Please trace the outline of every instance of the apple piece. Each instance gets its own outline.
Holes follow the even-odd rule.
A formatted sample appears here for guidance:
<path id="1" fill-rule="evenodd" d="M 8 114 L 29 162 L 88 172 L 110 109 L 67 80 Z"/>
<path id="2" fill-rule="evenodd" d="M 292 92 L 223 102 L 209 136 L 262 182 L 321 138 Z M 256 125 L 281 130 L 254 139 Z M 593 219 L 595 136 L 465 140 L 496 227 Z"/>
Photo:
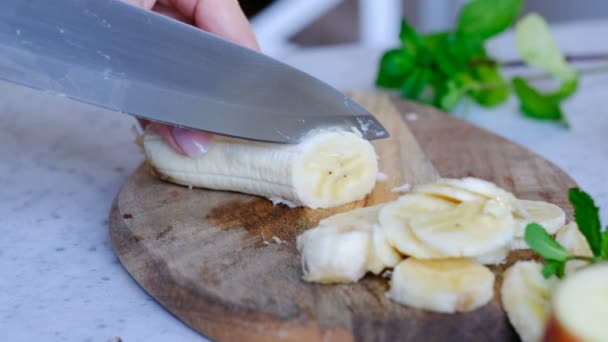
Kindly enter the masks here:
<path id="1" fill-rule="evenodd" d="M 557 287 L 552 301 L 553 317 L 545 332 L 544 341 L 560 342 L 581 341 L 608 341 L 608 328 L 606 324 L 606 317 L 608 317 L 608 263 L 601 263 L 584 268 L 564 279 Z"/>

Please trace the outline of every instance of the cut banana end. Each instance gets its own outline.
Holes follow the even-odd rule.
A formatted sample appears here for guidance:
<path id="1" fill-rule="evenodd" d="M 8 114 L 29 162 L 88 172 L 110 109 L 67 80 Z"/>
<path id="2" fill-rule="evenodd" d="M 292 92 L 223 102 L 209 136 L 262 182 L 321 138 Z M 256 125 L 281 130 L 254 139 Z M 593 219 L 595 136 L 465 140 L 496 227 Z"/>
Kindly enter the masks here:
<path id="1" fill-rule="evenodd" d="M 506 247 L 513 237 L 513 219 L 509 208 L 494 200 L 484 201 L 464 202 L 452 209 L 417 215 L 410 221 L 411 230 L 422 242 L 431 247 L 450 257 L 476 257 Z"/>
<path id="2" fill-rule="evenodd" d="M 219 190 L 228 190 L 263 196 L 268 198 L 277 197 L 314 209 L 333 207 L 364 198 L 374 187 L 378 170 L 377 156 L 371 144 L 366 140 L 351 132 L 337 131 L 321 131 L 310 135 L 298 144 L 279 144 L 256 142 L 219 136 L 215 136 L 208 151 L 200 157 L 195 159 L 178 154 L 156 132 L 146 131 L 143 138 L 144 152 L 149 163 L 163 176 L 174 183 Z"/>
<path id="3" fill-rule="evenodd" d="M 489 302 L 493 296 L 494 274 L 487 268 L 474 261 L 467 259 L 455 259 L 421 260 L 413 258 L 408 258 L 400 263 L 393 271 L 390 290 L 386 294 L 392 300 L 412 307 L 444 313 L 464 312 L 473 310 L 482 306 Z"/>
<path id="4" fill-rule="evenodd" d="M 570 222 L 558 230 L 555 237 L 557 242 L 561 244 L 571 255 L 584 256 L 592 257 L 593 254 L 587 241 L 575 222 Z M 577 260 L 571 260 L 566 265 L 566 274 L 569 275 L 578 270 L 588 265 L 588 262 Z"/>
<path id="5" fill-rule="evenodd" d="M 421 194 L 409 194 L 401 197 L 396 201 L 388 204 L 383 207 L 379 214 L 380 229 L 383 231 L 389 244 L 401 253 L 405 255 L 412 256 L 423 259 L 438 258 L 444 258 L 445 255 L 421 242 L 411 231 L 409 224 L 410 219 L 417 214 L 449 209 L 455 207 L 455 204 L 445 200 L 427 195 Z"/>
<path id="6" fill-rule="evenodd" d="M 333 283 L 342 283 L 355 282 L 364 276 L 367 271 L 368 263 L 368 256 L 370 245 L 370 232 L 358 230 L 352 227 L 330 227 L 326 226 L 309 229 L 297 238 L 297 247 L 301 254 L 301 261 L 304 281 L 328 284 Z"/>
<path id="7" fill-rule="evenodd" d="M 521 261 L 516 263 L 505 272 L 501 292 L 503 306 L 511 323 L 523 342 L 540 342 L 549 316 L 551 293 L 556 283 L 556 278 L 545 279 L 542 274 L 542 264 L 531 261 Z"/>
<path id="8" fill-rule="evenodd" d="M 555 205 L 550 203 L 540 201 L 518 200 L 519 205 L 524 209 L 527 214 L 524 216 L 516 215 L 515 219 L 516 221 L 515 236 L 520 238 L 524 236 L 526 226 L 530 223 L 537 223 L 544 227 L 547 232 L 552 235 L 556 233 L 558 229 L 564 225 L 566 218 L 565 213 L 562 209 Z"/>

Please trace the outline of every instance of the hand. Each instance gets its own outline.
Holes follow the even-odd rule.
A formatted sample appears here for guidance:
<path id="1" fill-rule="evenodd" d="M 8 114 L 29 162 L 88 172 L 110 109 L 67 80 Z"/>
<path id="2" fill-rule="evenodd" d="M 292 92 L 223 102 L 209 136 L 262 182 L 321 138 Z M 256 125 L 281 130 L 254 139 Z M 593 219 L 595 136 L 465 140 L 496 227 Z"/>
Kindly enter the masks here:
<path id="1" fill-rule="evenodd" d="M 252 49 L 260 50 L 254 35 L 246 18 L 239 5 L 237 0 L 124 0 L 127 2 L 171 17 L 223 37 L 236 43 Z M 148 122 L 144 120 L 139 120 L 143 127 L 149 126 L 156 131 L 177 151 L 190 157 L 198 157 L 207 151 L 209 142 L 213 135 L 206 132 L 186 129 Z"/>

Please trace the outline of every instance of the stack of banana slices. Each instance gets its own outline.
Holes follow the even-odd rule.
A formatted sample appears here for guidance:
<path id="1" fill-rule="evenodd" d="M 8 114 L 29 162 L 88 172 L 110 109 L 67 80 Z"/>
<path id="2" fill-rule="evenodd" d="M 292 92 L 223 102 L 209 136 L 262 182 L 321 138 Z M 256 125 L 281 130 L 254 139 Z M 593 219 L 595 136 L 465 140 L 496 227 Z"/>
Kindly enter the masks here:
<path id="1" fill-rule="evenodd" d="M 377 206 L 357 209 L 332 216 L 321 221 L 318 227 L 306 231 L 297 238 L 297 246 L 301 256 L 304 281 L 326 284 L 356 282 L 368 272 L 379 274 L 388 268 L 393 270 L 387 297 L 399 303 L 413 307 L 443 313 L 466 312 L 483 306 L 493 298 L 495 275 L 486 265 L 504 263 L 511 250 L 527 248 L 523 237 L 526 225 L 533 222 L 540 224 L 551 234 L 557 234 L 557 240 L 568 248 L 584 250 L 586 242 L 574 224 L 565 225 L 565 212 L 551 203 L 517 199 L 513 194 L 485 180 L 470 177 L 461 179 L 441 179 L 433 183 L 416 186 L 412 191 L 389 203 Z M 533 262 L 518 262 L 506 272 L 502 288 L 504 306 L 511 321 L 524 340 L 537 340 L 526 336 L 538 336 L 544 326 L 552 281 L 542 277 L 540 264 Z"/>

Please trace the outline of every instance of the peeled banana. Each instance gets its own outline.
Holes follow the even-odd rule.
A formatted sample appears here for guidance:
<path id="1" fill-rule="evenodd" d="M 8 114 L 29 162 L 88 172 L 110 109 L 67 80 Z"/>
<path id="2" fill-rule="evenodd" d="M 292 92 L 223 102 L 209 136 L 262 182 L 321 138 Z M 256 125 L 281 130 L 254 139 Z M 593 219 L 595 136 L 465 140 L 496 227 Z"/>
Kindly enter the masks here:
<path id="1" fill-rule="evenodd" d="M 445 313 L 449 313 L 471 311 L 484 305 L 490 301 L 493 296 L 494 274 L 487 268 L 474 261 L 467 259 L 448 259 L 424 260 L 409 258 L 400 263 L 393 271 L 390 289 L 387 296 L 391 299 L 402 304 L 422 309 Z"/>
<path id="2" fill-rule="evenodd" d="M 551 293 L 556 283 L 556 278 L 545 279 L 542 274 L 542 264 L 532 261 L 519 261 L 505 271 L 501 292 L 503 306 L 511 323 L 523 342 L 539 342 L 542 338 L 545 326 L 549 318 Z"/>
<path id="3" fill-rule="evenodd" d="M 299 144 L 279 144 L 256 142 L 233 138 L 218 136 L 214 138 L 208 151 L 200 157 L 195 159 L 178 154 L 155 132 L 148 130 L 143 137 L 143 147 L 147 160 L 162 176 L 175 183 L 212 189 L 236 191 L 263 196 L 269 198 L 280 198 L 297 204 L 315 209 L 332 207 L 361 199 L 373 189 L 378 171 L 378 161 L 373 147 L 369 142 L 353 132 L 327 130 L 312 133 Z"/>
<path id="4" fill-rule="evenodd" d="M 475 257 L 507 246 L 513 236 L 513 219 L 510 209 L 501 203 L 494 200 L 484 201 L 463 202 L 454 208 L 446 210 L 416 215 L 410 222 L 411 230 L 422 242 L 431 247 L 450 257 Z"/>

